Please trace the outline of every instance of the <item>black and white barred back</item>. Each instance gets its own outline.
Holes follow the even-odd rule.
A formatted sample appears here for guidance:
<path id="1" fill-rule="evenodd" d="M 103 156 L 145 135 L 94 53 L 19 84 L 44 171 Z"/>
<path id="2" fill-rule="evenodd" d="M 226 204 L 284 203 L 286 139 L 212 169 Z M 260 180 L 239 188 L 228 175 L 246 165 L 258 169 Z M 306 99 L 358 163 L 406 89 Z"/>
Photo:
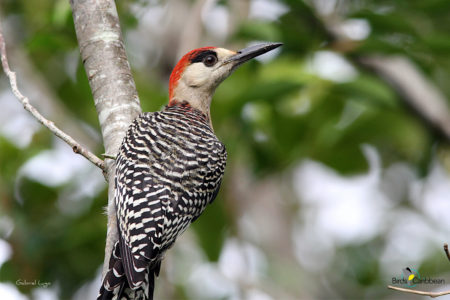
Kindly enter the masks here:
<path id="1" fill-rule="evenodd" d="M 198 218 L 208 204 L 212 202 L 217 195 L 225 168 L 227 155 L 224 145 L 218 140 L 210 126 L 207 117 L 199 111 L 186 104 L 167 106 L 163 111 L 142 114 L 132 124 L 127 132 L 116 161 L 115 200 L 120 238 L 116 244 L 110 261 L 109 270 L 99 294 L 99 299 L 153 299 L 154 277 L 158 275 L 163 253 L 172 246 L 178 236 L 194 221 Z"/>

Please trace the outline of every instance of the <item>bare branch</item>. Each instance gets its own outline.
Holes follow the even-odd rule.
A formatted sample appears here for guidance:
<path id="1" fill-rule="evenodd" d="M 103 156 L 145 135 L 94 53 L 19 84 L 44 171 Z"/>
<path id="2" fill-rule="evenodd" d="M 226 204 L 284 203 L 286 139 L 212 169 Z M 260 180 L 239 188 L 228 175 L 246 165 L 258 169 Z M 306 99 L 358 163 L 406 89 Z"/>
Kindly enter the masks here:
<path id="1" fill-rule="evenodd" d="M 48 119 L 52 120 L 62 130 L 70 134 L 78 142 L 88 149 L 97 149 L 101 143 L 101 135 L 91 127 L 80 121 L 71 109 L 67 107 L 64 101 L 61 101 L 60 97 L 50 85 L 47 78 L 41 75 L 41 71 L 37 70 L 30 58 L 20 46 L 15 45 L 14 36 L 17 32 L 9 26 L 10 31 L 8 34 L 8 27 L 3 27 L 4 31 L 3 33 L 5 37 L 8 37 L 7 42 L 8 60 L 10 65 L 14 67 L 20 87 L 21 92 L 30 99 L 38 99 L 38 102 L 33 102 L 34 107 L 43 115 Z M 104 159 L 104 158 L 97 154 L 99 158 Z M 26 80 L 21 80 L 21 78 L 26 78 Z"/>
<path id="2" fill-rule="evenodd" d="M 105 150 L 108 156 L 115 157 L 118 152 L 122 141 L 130 124 L 141 112 L 140 103 L 125 50 L 116 7 L 114 0 L 71 0 L 72 13 L 81 56 L 92 92 L 99 119 Z M 107 272 L 110 255 L 114 244 L 118 239 L 116 214 L 114 202 L 114 183 L 115 165 L 114 160 L 105 159 L 105 172 L 109 183 L 108 198 L 108 220 L 103 275 Z"/>
<path id="3" fill-rule="evenodd" d="M 444 245 L 444 250 L 449 261 L 450 261 L 450 255 L 448 247 L 448 245 L 446 242 Z"/>
<path id="4" fill-rule="evenodd" d="M 408 104 L 428 123 L 438 130 L 448 139 L 450 139 L 450 111 L 448 107 L 446 98 L 438 88 L 430 81 L 426 77 L 414 64 L 411 60 L 402 56 L 371 56 L 361 58 L 357 61 L 362 65 L 371 68 L 392 85 Z"/>
<path id="5" fill-rule="evenodd" d="M 378 55 L 370 55 L 361 57 L 353 57 L 352 62 L 377 74 L 394 89 L 401 97 L 404 102 L 415 111 L 415 112 L 426 124 L 431 126 L 447 139 L 450 139 L 450 111 L 446 97 L 432 81 L 407 57 L 399 55 L 394 56 Z M 316 16 L 322 25 L 324 30 L 330 35 L 333 50 L 343 52 L 350 52 L 358 48 L 359 42 L 349 38 L 339 27 L 342 22 L 342 18 L 337 12 L 325 16 L 316 11 Z"/>
<path id="6" fill-rule="evenodd" d="M 389 285 L 388 284 L 388 288 L 394 290 L 396 290 L 402 292 L 420 295 L 427 296 L 434 298 L 450 294 L 450 291 L 438 292 L 430 292 L 415 290 L 404 288 L 396 287 Z"/>
<path id="7" fill-rule="evenodd" d="M 51 121 L 42 116 L 36 108 L 31 105 L 28 98 L 21 93 L 17 85 L 17 81 L 15 72 L 11 71 L 8 61 L 7 56 L 6 49 L 6 45 L 2 30 L 0 25 L 0 51 L 2 66 L 5 73 L 9 80 L 12 92 L 16 97 L 22 104 L 25 110 L 31 113 L 40 123 L 46 127 L 58 137 L 64 141 L 70 146 L 71 146 L 74 152 L 80 154 L 86 158 L 91 162 L 98 167 L 103 170 L 104 168 L 104 162 L 94 154 L 88 150 L 66 133 L 60 129 Z"/>

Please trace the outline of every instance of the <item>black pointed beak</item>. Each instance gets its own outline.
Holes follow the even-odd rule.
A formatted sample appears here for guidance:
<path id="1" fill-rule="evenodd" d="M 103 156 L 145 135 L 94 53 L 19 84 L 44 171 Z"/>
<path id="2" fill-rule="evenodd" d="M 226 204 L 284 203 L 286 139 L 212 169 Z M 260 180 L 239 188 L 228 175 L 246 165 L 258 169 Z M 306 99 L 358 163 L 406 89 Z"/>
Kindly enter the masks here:
<path id="1" fill-rule="evenodd" d="M 264 44 L 259 44 L 251 46 L 248 47 L 240 50 L 234 55 L 228 58 L 224 63 L 228 63 L 232 62 L 236 65 L 239 65 L 255 57 L 263 54 L 281 46 L 284 43 L 262 43 Z"/>

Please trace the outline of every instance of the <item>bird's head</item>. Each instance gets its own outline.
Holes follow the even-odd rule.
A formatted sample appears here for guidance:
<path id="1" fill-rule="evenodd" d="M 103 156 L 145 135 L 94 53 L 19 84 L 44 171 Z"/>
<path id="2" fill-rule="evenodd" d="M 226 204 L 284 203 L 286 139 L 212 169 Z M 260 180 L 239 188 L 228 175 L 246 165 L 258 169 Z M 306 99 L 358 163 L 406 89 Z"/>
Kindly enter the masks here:
<path id="1" fill-rule="evenodd" d="M 222 48 L 212 47 L 206 47 L 193 50 L 184 55 L 175 67 L 170 77 L 169 86 L 169 107 L 180 103 L 186 103 L 202 112 L 209 118 L 209 112 L 212 96 L 218 85 L 232 73 L 234 69 L 243 63 L 253 58 L 276 48 L 282 45 L 281 43 L 265 43 L 248 47 L 238 51 L 233 51 Z"/>

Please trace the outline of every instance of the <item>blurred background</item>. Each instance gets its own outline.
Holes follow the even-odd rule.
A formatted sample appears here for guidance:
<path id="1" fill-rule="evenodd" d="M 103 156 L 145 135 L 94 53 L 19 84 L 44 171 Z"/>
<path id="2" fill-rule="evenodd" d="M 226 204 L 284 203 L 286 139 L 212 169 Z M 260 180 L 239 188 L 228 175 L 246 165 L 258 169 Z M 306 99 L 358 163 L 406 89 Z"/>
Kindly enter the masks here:
<path id="1" fill-rule="evenodd" d="M 450 264 L 442 249 L 443 244 L 450 241 L 450 112 L 450 0 L 239 0 L 155 1 L 117 1 L 126 47 L 144 111 L 160 110 L 166 103 L 168 79 L 172 68 L 184 53 L 194 48 L 212 45 L 236 50 L 259 41 L 283 42 L 284 46 L 242 66 L 218 88 L 212 104 L 212 118 L 216 133 L 228 148 L 229 160 L 221 191 L 215 201 L 167 254 L 156 289 L 156 299 L 396 299 L 409 296 L 386 289 L 393 277 L 401 277 L 403 267 L 415 268 L 422 277 L 443 278 L 447 285 L 422 285 L 421 290 L 450 291 Z M 107 187 L 100 171 L 35 121 L 12 95 L 6 78 L 2 73 L 0 80 L 0 299 L 94 299 L 99 288 L 106 230 Z M 21 90 L 43 114 L 98 155 L 103 151 L 97 116 L 77 45 L 70 7 L 67 0 L 1 0 L 0 12 L 11 68 L 16 71 Z"/>

